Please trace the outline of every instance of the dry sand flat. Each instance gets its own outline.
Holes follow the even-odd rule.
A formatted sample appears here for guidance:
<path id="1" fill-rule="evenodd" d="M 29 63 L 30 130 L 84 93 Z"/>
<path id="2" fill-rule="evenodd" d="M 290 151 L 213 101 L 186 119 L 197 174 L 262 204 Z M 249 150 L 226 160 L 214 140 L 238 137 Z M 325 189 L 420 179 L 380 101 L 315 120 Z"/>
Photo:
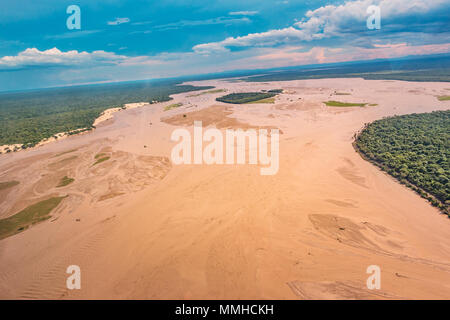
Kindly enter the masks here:
<path id="1" fill-rule="evenodd" d="M 26 231 L 0 241 L 0 298 L 153 298 L 158 299 L 191 298 L 370 299 L 414 298 L 450 298 L 450 221 L 418 196 L 361 158 L 352 148 L 352 136 L 366 123 L 389 115 L 449 109 L 449 102 L 439 101 L 434 96 L 445 92 L 446 83 L 423 83 L 353 79 L 324 79 L 265 83 L 240 83 L 224 81 L 204 81 L 199 83 L 238 92 L 283 88 L 288 92 L 278 96 L 274 104 L 228 105 L 213 100 L 222 93 L 194 96 L 190 93 L 175 95 L 173 101 L 119 112 L 91 133 L 72 137 L 32 150 L 0 156 L 0 181 L 18 180 L 19 184 L 0 196 L 0 217 L 7 217 L 40 199 L 56 195 L 69 195 L 52 213 L 52 219 L 34 226 Z M 280 169 L 276 176 L 260 176 L 258 165 L 171 166 L 169 159 L 171 149 L 170 134 L 176 127 L 190 125 L 185 118 L 203 120 L 207 124 L 223 128 L 278 127 L 284 132 L 280 137 Z M 74 264 L 82 268 L 82 289 L 69 291 L 65 286 L 67 266 Z M 381 267 L 381 290 L 368 290 L 366 269 L 370 264 Z M 327 108 L 321 103 L 328 100 L 375 103 L 379 106 L 361 108 Z M 57 182 L 66 175 L 75 179 L 69 186 L 57 188 Z M 94 166 L 98 153 L 106 154 L 110 159 Z M 181 102 L 184 106 L 163 112 L 166 105 Z M 351 95 L 334 95 L 344 91 Z"/>

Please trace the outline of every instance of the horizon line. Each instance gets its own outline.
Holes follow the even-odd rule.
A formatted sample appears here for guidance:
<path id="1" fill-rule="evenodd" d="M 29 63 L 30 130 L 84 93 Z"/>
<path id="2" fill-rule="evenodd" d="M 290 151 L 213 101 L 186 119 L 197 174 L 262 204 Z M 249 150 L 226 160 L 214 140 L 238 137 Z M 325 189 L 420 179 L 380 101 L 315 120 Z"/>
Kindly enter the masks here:
<path id="1" fill-rule="evenodd" d="M 450 56 L 450 52 L 445 53 L 419 55 L 409 55 L 392 58 L 380 58 L 365 60 L 359 60 L 310 64 L 276 67 L 260 69 L 235 69 L 226 71 L 202 73 L 196 74 L 182 75 L 170 77 L 151 78 L 127 80 L 111 80 L 88 82 L 84 82 L 69 84 L 44 87 L 38 87 L 25 89 L 11 90 L 4 90 L 0 89 L 0 94 L 15 93 L 35 91 L 39 90 L 58 89 L 99 85 L 118 84 L 125 83 L 140 82 L 180 80 L 184 78 L 207 77 L 213 77 L 209 79 L 192 79 L 191 81 L 198 81 L 216 79 L 220 79 L 223 74 L 226 78 L 231 78 L 224 75 L 231 73 L 255 73 L 287 69 L 312 67 L 335 66 L 349 64 L 353 64 L 373 62 L 406 60 L 409 59 L 414 59 Z M 248 74 L 249 77 L 252 74 Z"/>

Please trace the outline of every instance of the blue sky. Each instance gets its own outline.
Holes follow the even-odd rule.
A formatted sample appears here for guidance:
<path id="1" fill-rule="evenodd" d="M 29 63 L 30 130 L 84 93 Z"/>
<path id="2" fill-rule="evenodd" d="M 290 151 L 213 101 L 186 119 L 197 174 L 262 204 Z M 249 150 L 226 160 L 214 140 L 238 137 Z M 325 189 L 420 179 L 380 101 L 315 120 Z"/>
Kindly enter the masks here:
<path id="1" fill-rule="evenodd" d="M 450 52 L 450 0 L 359 0 L 355 1 L 309 0 L 249 0 L 191 1 L 169 0 L 159 1 L 137 0 L 38 0 L 5 0 L 0 2 L 0 91 L 99 82 L 147 79 L 245 69 L 266 68 L 297 65 L 444 53 Z M 81 30 L 67 30 L 66 21 L 69 16 L 66 12 L 68 5 L 78 5 L 81 10 Z M 369 30 L 365 22 L 369 15 L 366 11 L 371 4 L 381 8 L 381 29 Z"/>

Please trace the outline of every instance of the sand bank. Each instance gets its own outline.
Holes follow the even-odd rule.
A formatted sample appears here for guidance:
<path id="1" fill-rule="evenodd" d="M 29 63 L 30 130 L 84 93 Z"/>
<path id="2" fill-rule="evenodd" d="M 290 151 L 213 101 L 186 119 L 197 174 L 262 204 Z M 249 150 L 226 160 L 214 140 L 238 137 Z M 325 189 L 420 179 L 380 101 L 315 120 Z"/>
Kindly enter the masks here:
<path id="1" fill-rule="evenodd" d="M 193 93 L 176 94 L 173 101 L 114 114 L 115 121 L 99 127 L 90 134 L 75 136 L 31 150 L 0 157 L 0 181 L 21 181 L 12 190 L 0 193 L 0 218 L 9 216 L 40 199 L 56 195 L 69 195 L 52 214 L 52 218 L 25 231 L 0 241 L 0 298 L 57 299 L 87 298 L 158 299 L 198 298 L 209 299 L 385 299 L 389 298 L 450 299 L 450 221 L 426 201 L 360 157 L 352 147 L 353 135 L 367 123 L 386 116 L 449 109 L 449 101 L 437 101 L 435 96 L 445 91 L 446 83 L 422 83 L 394 81 L 368 81 L 360 79 L 321 79 L 262 83 L 240 83 L 215 80 L 201 81 L 194 84 L 212 85 L 229 93 L 283 88 L 285 92 L 277 97 L 274 104 L 226 105 L 214 101 L 221 93 L 187 97 Z M 174 165 L 170 164 L 171 134 L 175 128 L 193 129 L 185 119 L 200 120 L 223 131 L 228 127 L 275 127 L 281 129 L 279 170 L 276 176 L 261 176 L 256 165 Z M 68 290 L 65 286 L 67 266 L 79 264 L 82 274 L 82 290 Z M 381 268 L 381 290 L 375 291 L 366 289 L 367 269 L 372 264 Z M 329 100 L 378 104 L 365 107 L 327 107 L 322 103 Z M 56 187 L 63 176 L 74 178 L 74 182 L 63 188 Z M 183 103 L 181 107 L 168 111 L 163 108 L 170 103 Z M 99 154 L 109 160 L 94 165 Z M 336 92 L 347 92 L 352 94 L 335 96 Z"/>

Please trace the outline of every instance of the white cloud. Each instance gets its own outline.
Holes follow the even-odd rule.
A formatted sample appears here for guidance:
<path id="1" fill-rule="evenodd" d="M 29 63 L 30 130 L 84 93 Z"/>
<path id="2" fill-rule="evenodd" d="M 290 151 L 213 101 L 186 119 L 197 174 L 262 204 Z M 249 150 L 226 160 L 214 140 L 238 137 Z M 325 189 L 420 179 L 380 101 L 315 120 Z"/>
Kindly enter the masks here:
<path id="1" fill-rule="evenodd" d="M 255 15 L 259 13 L 259 11 L 236 11 L 234 12 L 229 12 L 229 15 L 234 15 L 247 16 L 251 16 Z"/>
<path id="2" fill-rule="evenodd" d="M 197 45 L 192 48 L 196 52 L 206 54 L 210 53 L 227 51 L 229 47 L 265 47 L 280 44 L 294 44 L 300 41 L 308 41 L 341 36 L 352 33 L 354 38 L 358 36 L 358 32 L 365 31 L 367 15 L 366 11 L 369 6 L 374 4 L 379 5 L 381 9 L 382 28 L 383 30 L 383 21 L 389 20 L 392 24 L 391 27 L 395 25 L 402 29 L 408 26 L 408 18 L 422 18 L 431 12 L 448 11 L 450 8 L 449 0 L 358 0 L 356 1 L 349 1 L 337 6 L 333 5 L 324 6 L 317 9 L 308 11 L 305 17 L 291 26 L 286 28 L 259 33 L 256 33 L 238 37 L 231 37 L 222 41 L 202 44 Z"/>
<path id="3" fill-rule="evenodd" d="M 234 18 L 228 17 L 219 17 L 215 18 L 201 20 L 181 20 L 176 22 L 159 25 L 154 26 L 153 29 L 164 30 L 170 30 L 182 28 L 187 27 L 191 27 L 209 25 L 221 25 L 219 24 L 228 25 L 242 23 L 250 23 L 251 21 L 249 18 L 245 17 Z"/>
<path id="4" fill-rule="evenodd" d="M 126 23 L 129 23 L 130 21 L 130 19 L 126 17 L 124 18 L 117 18 L 113 21 L 108 21 L 107 24 L 110 25 L 118 25 Z"/>
<path id="5" fill-rule="evenodd" d="M 36 48 L 29 48 L 13 56 L 5 56 L 0 59 L 0 69 L 4 69 L 24 67 L 35 66 L 84 66 L 108 64 L 115 64 L 119 63 L 127 58 L 126 56 L 117 55 L 113 53 L 100 50 L 89 53 L 84 51 L 80 52 L 75 50 L 64 52 L 56 48 L 41 51 Z"/>
<path id="6" fill-rule="evenodd" d="M 416 17 L 425 16 L 430 12 L 449 5 L 448 0 L 380 0 L 360 0 L 356 1 L 350 1 L 338 6 L 329 5 L 313 10 L 308 11 L 305 18 L 294 24 L 297 28 L 307 31 L 314 38 L 319 38 L 335 36 L 354 31 L 365 27 L 365 23 L 368 16 L 366 12 L 367 8 L 371 5 L 378 5 L 381 10 L 381 18 L 382 22 L 388 20 L 392 21 L 396 19 L 396 23 L 400 25 L 405 23 L 404 19 L 407 17 Z"/>
<path id="7" fill-rule="evenodd" d="M 286 43 L 294 41 L 312 40 L 311 35 L 307 32 L 291 27 L 287 27 L 289 28 L 277 29 L 261 33 L 255 33 L 240 37 L 229 37 L 222 41 L 196 45 L 193 50 L 198 53 L 206 53 L 228 51 L 227 47 L 257 47 L 259 46 L 264 47 L 277 45 L 282 43 Z"/>

